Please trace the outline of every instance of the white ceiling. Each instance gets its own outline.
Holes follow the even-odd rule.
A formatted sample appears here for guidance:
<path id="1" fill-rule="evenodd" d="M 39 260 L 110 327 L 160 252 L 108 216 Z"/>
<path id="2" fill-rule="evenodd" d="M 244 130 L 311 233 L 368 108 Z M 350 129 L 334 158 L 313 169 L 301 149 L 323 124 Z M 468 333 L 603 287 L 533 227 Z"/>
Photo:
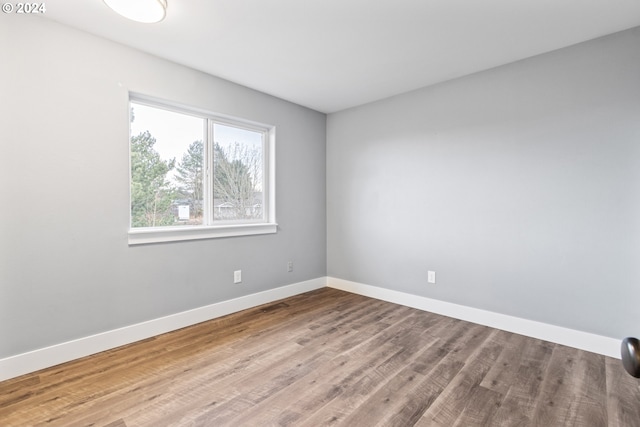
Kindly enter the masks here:
<path id="1" fill-rule="evenodd" d="M 116 15 L 100 0 L 58 0 L 47 3 L 45 17 L 130 46 L 325 113 L 330 113 L 500 65 L 640 25 L 640 0 L 168 0 L 167 18 L 159 24 L 138 24 Z"/>

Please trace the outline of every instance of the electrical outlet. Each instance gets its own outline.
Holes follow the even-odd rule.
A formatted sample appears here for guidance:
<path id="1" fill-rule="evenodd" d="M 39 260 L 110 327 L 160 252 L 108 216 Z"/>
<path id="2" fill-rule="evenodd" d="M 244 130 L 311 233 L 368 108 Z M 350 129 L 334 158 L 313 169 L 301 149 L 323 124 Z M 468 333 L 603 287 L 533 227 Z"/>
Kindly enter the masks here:
<path id="1" fill-rule="evenodd" d="M 436 284 L 436 272 L 434 271 L 428 271 L 428 283 Z"/>
<path id="2" fill-rule="evenodd" d="M 234 284 L 236 284 L 241 283 L 242 279 L 241 274 L 241 270 L 238 270 L 234 271 Z"/>
<path id="3" fill-rule="evenodd" d="M 287 271 L 289 272 L 293 272 L 293 262 L 291 261 L 289 261 L 287 265 Z"/>

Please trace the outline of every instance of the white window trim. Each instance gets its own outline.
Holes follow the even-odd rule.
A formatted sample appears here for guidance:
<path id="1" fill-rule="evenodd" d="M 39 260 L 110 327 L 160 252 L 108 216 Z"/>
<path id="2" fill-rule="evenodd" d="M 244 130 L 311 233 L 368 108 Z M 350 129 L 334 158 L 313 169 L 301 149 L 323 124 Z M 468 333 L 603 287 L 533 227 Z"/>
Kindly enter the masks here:
<path id="1" fill-rule="evenodd" d="M 264 234 L 272 234 L 277 232 L 277 223 L 258 223 L 256 224 L 241 224 L 214 226 L 165 227 L 129 229 L 129 245 L 147 244 L 165 242 L 206 239 L 227 237 L 257 235 Z"/>
<path id="2" fill-rule="evenodd" d="M 263 176 L 266 180 L 265 187 L 269 190 L 264 198 L 266 217 L 265 221 L 253 222 L 237 222 L 221 223 L 212 225 L 164 227 L 149 227 L 133 228 L 129 224 L 128 237 L 128 245 L 135 245 L 231 237 L 270 234 L 277 233 L 278 224 L 275 220 L 275 127 L 273 126 L 228 116 L 136 93 L 130 93 L 129 102 L 133 102 L 166 109 L 212 120 L 219 123 L 223 123 L 266 132 L 266 138 L 264 150 Z M 131 196 L 131 176 L 129 176 L 129 199 Z M 210 158 L 208 164 L 213 164 Z M 211 205 L 213 200 L 209 198 Z M 205 192 L 208 188 L 206 183 Z"/>

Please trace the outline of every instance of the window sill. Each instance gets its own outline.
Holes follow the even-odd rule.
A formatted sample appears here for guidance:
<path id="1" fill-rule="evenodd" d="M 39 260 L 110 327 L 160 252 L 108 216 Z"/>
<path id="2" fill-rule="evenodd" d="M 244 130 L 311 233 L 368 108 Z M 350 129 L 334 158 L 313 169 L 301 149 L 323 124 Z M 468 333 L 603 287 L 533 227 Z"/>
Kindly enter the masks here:
<path id="1" fill-rule="evenodd" d="M 259 224 L 242 224 L 211 226 L 172 227 L 152 228 L 130 229 L 128 235 L 128 245 L 137 245 L 166 242 L 194 240 L 218 238 L 267 234 L 272 234 L 277 232 L 277 223 L 261 223 Z"/>

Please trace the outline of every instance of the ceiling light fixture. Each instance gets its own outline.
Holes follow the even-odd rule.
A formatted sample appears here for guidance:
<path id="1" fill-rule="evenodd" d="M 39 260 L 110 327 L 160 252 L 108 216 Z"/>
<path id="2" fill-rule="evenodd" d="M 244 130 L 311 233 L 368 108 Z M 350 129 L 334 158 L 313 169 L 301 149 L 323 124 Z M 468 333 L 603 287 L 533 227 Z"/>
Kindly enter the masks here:
<path id="1" fill-rule="evenodd" d="M 164 19 L 166 14 L 167 2 L 166 0 L 103 0 L 106 5 L 119 14 L 129 19 L 143 23 L 155 23 Z"/>

